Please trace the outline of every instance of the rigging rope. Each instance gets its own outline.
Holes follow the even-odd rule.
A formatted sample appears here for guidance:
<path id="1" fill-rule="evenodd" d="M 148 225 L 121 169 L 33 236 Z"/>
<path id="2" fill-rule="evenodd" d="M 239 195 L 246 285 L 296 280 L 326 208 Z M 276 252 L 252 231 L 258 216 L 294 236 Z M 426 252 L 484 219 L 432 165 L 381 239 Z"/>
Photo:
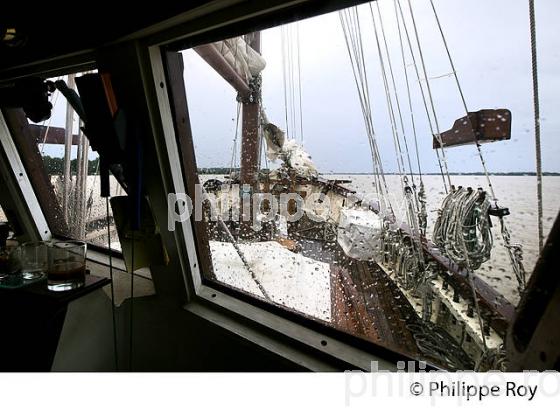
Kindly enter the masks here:
<path id="1" fill-rule="evenodd" d="M 539 251 L 542 251 L 544 241 L 543 220 L 543 203 L 542 180 L 542 163 L 541 150 L 540 127 L 540 115 L 539 96 L 538 77 L 537 54 L 536 24 L 535 19 L 534 0 L 529 0 L 530 33 L 531 37 L 532 81 L 533 79 L 533 105 L 534 113 L 535 135 L 536 166 L 537 186 L 538 229 L 539 241 Z"/>
<path id="2" fill-rule="evenodd" d="M 110 287 L 111 300 L 112 316 L 113 338 L 114 357 L 115 363 L 115 371 L 118 371 L 118 346 L 117 339 L 116 316 L 115 305 L 114 288 L 113 265 L 112 260 L 111 237 L 110 225 L 109 208 L 109 197 L 106 197 L 106 213 L 107 235 L 107 240 L 109 252 L 109 261 Z"/>
<path id="3" fill-rule="evenodd" d="M 302 89 L 301 60 L 299 28 L 299 24 L 295 23 L 291 25 L 282 26 L 281 31 L 282 53 L 282 62 L 284 93 L 284 103 L 286 127 L 286 137 L 295 139 L 296 134 L 299 132 L 302 145 L 304 141 L 303 128 Z"/>
<path id="4" fill-rule="evenodd" d="M 302 147 L 304 144 L 303 120 L 302 97 L 302 83 L 301 64 L 300 41 L 300 36 L 299 23 L 296 23 L 296 36 L 297 54 L 298 76 L 298 85 L 299 103 L 300 135 Z"/>
<path id="5" fill-rule="evenodd" d="M 504 221 L 504 218 L 500 218 L 501 232 L 504 239 L 504 245 L 506 248 L 515 275 L 518 282 L 518 291 L 520 295 L 521 295 L 526 285 L 526 273 L 522 262 L 523 258 L 523 253 L 521 244 L 510 244 L 510 235 Z"/>
<path id="6" fill-rule="evenodd" d="M 394 215 L 391 203 L 387 200 L 388 189 L 374 128 L 373 123 L 369 92 L 369 87 L 363 49 L 362 37 L 359 20 L 356 7 L 339 11 L 339 16 L 349 58 L 364 120 L 372 161 L 374 177 L 374 185 L 377 193 L 381 198 L 385 206 Z"/>
<path id="7" fill-rule="evenodd" d="M 425 62 L 420 41 L 416 22 L 410 0 L 407 0 L 415 37 L 417 45 L 423 73 L 426 80 L 426 87 L 429 101 L 433 117 L 435 129 L 432 129 L 432 125 L 430 120 L 430 126 L 432 133 L 439 142 L 441 153 L 441 162 L 439 152 L 436 148 L 436 153 L 442 176 L 446 193 L 448 192 L 452 185 L 448 169 L 447 158 L 446 160 L 445 149 L 441 139 L 439 123 L 433 99 Z M 409 35 L 406 26 L 404 17 L 400 3 L 400 0 L 396 0 L 398 3 L 403 23 L 411 52 L 412 55 L 414 56 L 413 50 Z M 413 57 L 415 67 L 418 81 L 422 94 L 428 117 L 430 116 L 419 74 L 415 60 Z M 447 183 L 445 180 L 444 173 L 447 178 Z"/>
<path id="8" fill-rule="evenodd" d="M 427 225 L 427 214 L 426 203 L 427 203 L 419 152 L 417 133 L 412 102 L 412 100 L 406 62 L 401 25 L 401 20 L 398 11 L 397 1 L 393 1 L 399 40 L 402 64 L 405 80 L 411 124 L 414 140 L 416 159 L 420 181 L 420 185 L 418 193 L 414 190 L 417 205 L 418 215 L 418 223 L 421 235 L 425 237 Z M 425 99 L 421 85 L 419 84 L 422 91 L 422 95 L 426 111 L 427 117 L 431 129 L 431 120 L 427 108 Z M 414 56 L 411 47 L 410 52 L 412 57 L 415 69 L 418 75 L 418 72 Z M 405 25 L 405 22 L 403 18 L 402 24 Z M 441 172 L 441 162 L 439 162 L 440 168 Z"/>
<path id="9" fill-rule="evenodd" d="M 41 156 L 43 156 L 44 150 L 46 144 L 45 143 L 47 138 L 48 132 L 49 132 L 52 120 L 53 117 L 51 116 L 48 121 L 47 127 L 46 128 L 44 137 L 42 142 L 41 151 Z M 54 93 L 54 101 L 52 105 L 53 106 L 52 110 L 56 107 L 59 95 L 61 94 L 58 89 L 55 89 Z M 58 81 L 62 78 L 60 75 L 54 82 Z M 43 121 L 43 125 L 44 127 L 44 123 Z"/>
<path id="10" fill-rule="evenodd" d="M 421 236 L 423 231 L 418 224 L 427 219 L 422 216 L 420 211 L 422 203 L 419 203 L 416 188 L 404 125 L 393 71 L 386 37 L 383 24 L 381 11 L 378 3 L 376 2 L 381 31 L 383 38 L 389 71 L 391 77 L 394 95 L 403 136 L 405 151 L 408 161 L 409 173 L 412 183 L 412 187 L 410 187 L 406 176 L 403 172 L 405 167 L 401 145 L 390 93 L 383 56 L 379 42 L 378 34 L 374 16 L 373 9 L 370 2 L 370 10 L 373 23 L 375 37 L 380 61 L 381 69 L 387 100 L 395 144 L 395 148 L 397 156 L 397 163 L 400 155 L 399 171 L 401 176 L 404 175 L 401 179 L 402 191 L 407 204 L 406 211 L 408 222 L 411 228 L 413 243 L 413 251 L 417 253 L 418 267 L 421 277 L 425 279 L 425 266 L 421 240 Z"/>
<path id="11" fill-rule="evenodd" d="M 411 164 L 402 116 L 399 103 L 396 85 L 390 59 L 390 55 L 382 22 L 381 11 L 377 2 L 378 17 L 380 22 L 381 33 L 383 37 L 388 66 L 392 81 L 393 89 L 405 145 L 405 151 L 408 158 L 409 171 L 413 186 L 412 188 L 408 185 L 408 180 L 405 173 L 405 165 L 396 120 L 395 113 L 393 107 L 391 93 L 388 82 L 385 63 L 379 40 L 379 36 L 373 10 L 370 2 L 370 11 L 373 24 L 374 32 L 379 58 L 389 114 L 393 133 L 393 137 L 399 170 L 402 192 L 407 203 L 406 210 L 407 218 L 412 230 L 413 246 L 413 251 L 417 253 L 418 261 L 418 268 L 423 278 L 424 268 L 424 261 L 420 235 L 421 234 L 416 217 L 419 208 L 418 199 L 415 192 L 415 187 Z"/>
<path id="12" fill-rule="evenodd" d="M 389 49 L 384 27 L 381 10 L 380 9 L 379 2 L 376 2 L 381 32 L 383 40 L 385 52 L 387 57 L 387 63 L 389 68 L 389 72 L 393 89 L 394 96 L 403 139 L 409 170 L 409 175 L 411 179 L 413 188 L 415 191 L 416 186 L 412 169 L 412 164 L 408 147 L 408 143 L 404 123 L 397 90 L 394 73 L 393 71 Z M 370 10 L 373 20 L 373 10 L 370 2 Z M 401 154 L 401 160 L 405 169 L 404 162 L 402 159 L 402 151 Z M 416 194 L 414 200 L 417 201 Z M 377 32 L 375 29 L 375 33 L 377 36 Z M 375 28 L 375 21 L 374 23 L 374 30 Z M 399 143 L 399 149 L 400 147 L 400 141 Z"/>
<path id="13" fill-rule="evenodd" d="M 408 103 L 415 146 L 415 150 L 417 163 L 418 172 L 421 184 L 423 184 L 422 174 L 417 137 L 416 125 L 415 122 L 409 81 L 406 61 L 403 42 L 402 33 L 400 24 L 400 20 L 396 1 L 394 1 L 394 7 L 397 24 L 398 33 L 401 55 L 403 70 L 405 81 L 407 93 Z"/>
<path id="14" fill-rule="evenodd" d="M 421 82 L 421 78 L 413 48 L 409 33 L 400 2 L 400 0 L 395 0 L 395 4 L 398 8 L 406 38 L 409 52 L 411 56 L 417 80 L 421 94 L 428 124 L 432 135 L 436 135 L 436 134 L 429 111 L 428 104 L 425 92 Z M 442 165 L 442 160 L 438 149 L 436 149 L 436 155 L 445 192 L 448 193 L 448 188 L 444 173 L 444 168 Z M 419 191 L 419 201 L 422 196 Z M 423 183 L 420 190 L 423 191 Z M 427 213 L 426 215 L 426 221 L 427 219 Z M 425 202 L 424 207 L 425 209 Z"/>
<path id="15" fill-rule="evenodd" d="M 239 120 L 241 115 L 241 109 L 242 103 L 238 102 L 237 106 L 235 131 L 232 146 L 232 155 L 230 163 L 230 170 L 229 174 L 231 178 L 233 171 L 234 168 L 237 164 L 237 148 L 238 144 L 239 126 Z"/>
<path id="16" fill-rule="evenodd" d="M 288 90 L 286 78 L 286 44 L 285 35 L 286 37 L 285 30 L 286 30 L 285 26 L 281 26 L 282 44 L 282 66 L 283 80 L 284 102 L 285 115 L 286 131 L 286 135 L 289 139 L 290 134 L 290 130 L 288 116 Z"/>
<path id="17" fill-rule="evenodd" d="M 454 77 L 467 118 L 467 121 L 471 122 L 466 102 L 463 91 L 458 78 L 457 72 L 454 65 L 444 33 L 434 4 L 433 0 L 429 0 L 431 5 L 442 40 L 451 66 L 453 77 Z M 471 129 L 473 129 L 473 136 L 476 147 L 477 147 L 478 155 L 482 165 L 492 199 L 496 202 L 497 201 L 487 168 L 485 160 L 482 153 L 481 144 L 479 143 L 471 123 Z M 427 75 L 426 77 L 426 82 L 428 82 Z"/>
<path id="18" fill-rule="evenodd" d="M 404 174 L 403 169 L 405 168 L 402 150 L 400 144 L 398 130 L 396 125 L 396 121 L 391 98 L 385 66 L 384 60 L 380 45 L 376 22 L 373 13 L 373 9 L 370 2 L 370 9 L 373 25 L 380 65 L 387 105 L 391 125 L 398 169 L 401 176 Z M 400 180 L 402 191 L 404 194 L 404 184 L 402 178 Z"/>

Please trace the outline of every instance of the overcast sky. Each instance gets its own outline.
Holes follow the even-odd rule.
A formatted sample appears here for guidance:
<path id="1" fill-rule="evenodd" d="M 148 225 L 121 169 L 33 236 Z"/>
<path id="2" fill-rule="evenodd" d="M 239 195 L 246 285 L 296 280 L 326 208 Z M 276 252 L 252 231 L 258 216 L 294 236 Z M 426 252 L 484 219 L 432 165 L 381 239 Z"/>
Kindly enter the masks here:
<path id="1" fill-rule="evenodd" d="M 486 108 L 509 108 L 512 113 L 512 140 L 483 145 L 483 152 L 491 172 L 534 171 L 535 161 L 528 0 L 434 0 L 436 5 L 470 112 Z M 305 149 L 310 153 L 321 173 L 372 172 L 372 162 L 358 97 L 339 19 L 337 12 L 299 22 L 302 90 L 303 133 Z M 230 166 L 235 129 L 236 92 L 193 51 L 185 51 L 185 80 L 198 162 L 200 167 Z M 560 0 L 536 0 L 538 38 L 543 170 L 560 172 L 560 117 L 553 111 L 560 101 L 560 32 L 557 21 L 560 11 Z M 359 7 L 373 110 L 374 123 L 385 171 L 396 172 L 395 152 L 368 4 Z M 281 28 L 262 31 L 262 51 L 267 64 L 263 72 L 263 103 L 270 121 L 285 129 L 285 119 Z M 451 72 L 428 0 L 412 0 L 429 77 L 437 77 Z M 412 140 L 398 36 L 392 0 L 380 0 L 380 4 L 410 147 Z M 453 120 L 465 115 L 453 77 L 443 77 L 431 81 L 441 131 L 451 128 Z M 409 64 L 408 73 L 412 81 L 413 107 L 418 133 L 421 165 L 424 172 L 438 172 L 438 167 L 430 132 L 413 69 Z M 471 145 L 446 149 L 451 172 L 482 171 L 475 147 Z M 65 101 L 59 96 L 51 122 L 53 126 L 64 126 Z M 45 148 L 46 155 L 63 156 L 63 145 Z M 300 132 L 291 135 L 300 141 Z M 407 64 L 412 62 L 407 53 Z"/>
<path id="2" fill-rule="evenodd" d="M 523 0 L 434 0 L 436 5 L 470 112 L 486 108 L 509 108 L 512 113 L 512 140 L 483 145 L 483 150 L 490 172 L 534 171 L 535 161 L 528 2 Z M 302 88 L 302 101 L 304 146 L 313 158 L 320 172 L 370 172 L 372 168 L 370 152 L 358 98 L 338 14 L 332 13 L 299 22 Z M 204 63 L 196 53 L 187 50 L 185 57 L 185 81 L 199 167 L 230 165 L 235 128 L 236 104 L 234 90 Z M 560 130 L 560 119 L 553 111 L 558 104 L 560 89 L 560 35 L 556 21 L 560 13 L 560 3 L 556 0 L 536 0 L 542 123 L 543 170 L 560 172 L 560 142 L 557 135 Z M 374 124 L 385 168 L 389 172 L 396 171 L 395 153 L 369 7 L 359 6 L 373 110 Z M 263 74 L 263 103 L 270 121 L 285 129 L 285 119 L 281 29 L 275 28 L 262 32 L 262 52 L 267 64 Z M 438 77 L 451 71 L 428 0 L 412 0 L 429 77 Z M 381 0 L 380 4 L 397 83 L 398 91 L 410 145 L 412 140 L 398 36 L 392 0 Z M 451 128 L 454 120 L 465 115 L 453 77 L 443 77 L 431 81 L 441 131 Z M 421 164 L 424 172 L 438 172 L 437 161 L 417 82 L 412 84 L 414 110 L 419 139 Z M 482 171 L 474 145 L 446 149 L 451 172 Z M 409 78 L 415 78 L 413 67 L 408 66 Z M 300 139 L 299 131 L 294 137 Z"/>

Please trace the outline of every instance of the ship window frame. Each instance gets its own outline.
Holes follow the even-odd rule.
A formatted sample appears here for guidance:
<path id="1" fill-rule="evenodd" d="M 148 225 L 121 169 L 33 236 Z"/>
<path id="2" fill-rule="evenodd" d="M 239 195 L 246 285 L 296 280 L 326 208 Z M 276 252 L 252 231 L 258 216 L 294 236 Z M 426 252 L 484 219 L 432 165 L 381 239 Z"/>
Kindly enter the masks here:
<path id="1" fill-rule="evenodd" d="M 49 240 L 53 236 L 49 223 L 40 205 L 39 200 L 36 194 L 36 188 L 28 174 L 24 161 L 19 151 L 10 129 L 3 110 L 0 110 L 0 159 L 2 163 L 0 166 L 0 176 L 4 181 L 14 198 L 15 206 L 13 210 L 21 225 L 24 237 L 33 240 Z M 25 205 L 20 204 L 25 197 Z M 4 155 L 7 161 L 4 163 Z"/>
<path id="2" fill-rule="evenodd" d="M 4 112 L 0 109 L 0 160 L 4 155 L 8 161 L 0 167 L 0 177 L 8 187 L 13 195 L 20 195 L 16 200 L 16 205 L 13 210 L 16 214 L 17 220 L 21 225 L 23 237 L 29 240 L 73 240 L 75 239 L 64 235 L 52 228 L 55 224 L 43 210 L 40 198 L 37 194 L 37 182 L 30 177 L 25 158 L 21 154 L 13 135 Z M 87 242 L 88 248 L 88 255 L 86 259 L 106 266 L 110 266 L 109 257 L 120 270 L 125 270 L 124 257 L 121 251 L 104 247 Z M 25 198 L 26 206 L 19 205 L 20 198 Z"/>
<path id="3" fill-rule="evenodd" d="M 63 232 L 49 208 L 47 199 L 38 192 L 42 190 L 41 183 L 34 175 L 33 164 L 26 156 L 15 134 L 23 132 L 18 129 L 18 124 L 14 122 L 11 111 L 17 111 L 18 108 L 8 107 L 0 109 L 0 134 L 8 136 L 2 148 L 10 160 L 8 166 L 12 168 L 13 175 L 18 175 L 17 182 L 25 198 L 31 198 L 32 206 L 29 207 L 30 213 L 29 217 L 18 211 L 18 217 L 23 219 L 25 223 L 31 222 L 39 233 L 39 235 L 27 226 L 25 234 L 37 240 L 82 240 L 68 235 L 68 232 Z M 97 70 L 97 62 L 92 58 L 88 58 L 84 61 L 59 69 L 54 69 L 48 64 L 41 65 L 35 70 L 30 71 L 23 77 L 34 76 L 47 79 L 51 79 L 55 77 L 61 77 L 71 74 L 83 74 L 92 70 Z M 89 250 L 94 252 L 98 255 L 102 255 L 106 265 L 109 257 L 124 265 L 124 257 L 121 250 L 110 248 L 84 240 L 87 244 Z M 28 125 L 38 125 L 33 123 L 25 116 Z M 96 261 L 101 257 L 97 257 L 90 260 Z M 59 98 L 66 99 L 61 96 Z"/>
<path id="4" fill-rule="evenodd" d="M 275 354 L 309 369 L 318 371 L 348 369 L 374 370 L 373 364 L 380 370 L 396 370 L 398 360 L 418 362 L 417 358 L 410 358 L 374 343 L 326 326 L 294 313 L 204 279 L 200 271 L 197 248 L 192 235 L 190 219 L 180 224 L 175 235 L 175 242 L 180 256 L 189 262 L 181 267 L 188 298 L 183 309 Z M 361 0 L 321 1 L 314 4 L 309 0 L 298 0 L 289 2 L 274 1 L 275 5 L 230 21 L 215 21 L 225 18 L 219 13 L 194 18 L 194 25 L 175 25 L 167 30 L 157 31 L 152 35 L 127 38 L 139 42 L 138 57 L 143 66 L 145 99 L 150 111 L 155 142 L 159 150 L 159 165 L 162 169 L 162 176 L 176 192 L 184 192 L 184 175 L 179 161 L 171 161 L 169 152 L 177 154 L 178 150 L 162 61 L 162 54 L 166 51 L 206 43 L 211 39 L 223 38 L 258 27 L 262 29 L 279 25 L 291 20 L 311 17 L 365 2 Z M 86 54 L 82 63 L 55 70 L 51 67 L 66 64 L 63 58 L 25 71 L 27 75 L 49 72 L 49 76 L 66 74 L 82 67 L 95 67 L 94 59 L 91 54 Z M 30 183 L 31 191 L 34 196 L 37 188 Z M 30 220 L 36 228 L 39 224 L 37 220 Z M 100 253 L 105 253 L 106 249 L 99 249 Z M 113 258 L 123 259 L 113 254 Z"/>
<path id="5" fill-rule="evenodd" d="M 180 256 L 184 256 L 183 277 L 189 299 L 184 306 L 185 310 L 212 322 L 288 359 L 301 363 L 305 362 L 310 369 L 324 371 L 326 363 L 335 363 L 335 369 L 358 369 L 371 371 L 375 363 L 379 370 L 396 370 L 398 362 L 424 362 L 424 359 L 415 358 L 343 331 L 258 299 L 250 295 L 208 279 L 201 272 L 200 248 L 195 241 L 194 221 L 192 217 L 175 223 L 175 238 Z M 170 178 L 169 185 L 175 193 L 187 193 L 186 184 L 186 172 L 197 172 L 193 169 L 187 170 L 180 157 L 181 149 L 174 120 L 174 111 L 168 90 L 170 88 L 165 69 L 165 58 L 166 48 L 157 45 L 148 47 L 147 59 L 145 63 L 150 65 L 153 81 L 150 87 L 155 94 L 155 98 L 146 97 L 154 117 L 161 121 L 158 128 L 162 135 L 154 137 L 160 145 L 160 165 L 169 172 L 161 172 Z M 303 353 L 310 348 L 314 356 L 318 354 L 329 359 L 318 361 Z M 434 368 L 428 363 L 427 368 Z"/>

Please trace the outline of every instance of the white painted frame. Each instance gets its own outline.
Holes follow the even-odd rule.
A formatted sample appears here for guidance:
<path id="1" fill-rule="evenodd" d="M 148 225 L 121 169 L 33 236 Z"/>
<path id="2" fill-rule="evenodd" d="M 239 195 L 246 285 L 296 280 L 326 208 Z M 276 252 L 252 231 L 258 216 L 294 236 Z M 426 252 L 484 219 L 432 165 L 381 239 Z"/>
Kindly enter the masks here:
<path id="1" fill-rule="evenodd" d="M 7 167 L 2 166 L 0 170 L 9 187 L 11 180 L 15 181 L 23 198 L 25 198 L 25 205 L 16 199 L 17 211 L 27 233 L 36 240 L 50 240 L 52 235 L 28 176 L 6 122 L 3 114 L 0 110 L 0 145 L 8 161 Z M 17 192 L 10 192 L 11 195 L 17 195 Z"/>
<path id="2" fill-rule="evenodd" d="M 371 370 L 372 362 L 377 362 L 377 369 L 396 370 L 396 363 L 392 362 L 309 328 L 208 286 L 203 283 L 194 238 L 192 221 L 188 218 L 184 222 L 176 224 L 176 232 L 180 230 L 183 234 L 175 235 L 176 239 L 184 243 L 177 243 L 177 249 L 186 248 L 189 269 L 183 269 L 184 280 L 189 294 L 195 296 L 183 307 L 188 311 L 244 338 L 272 352 L 312 370 L 321 371 L 334 370 L 329 361 L 318 360 L 315 355 L 310 355 L 307 351 L 311 350 L 323 355 L 329 356 L 340 363 L 345 363 L 350 367 L 359 368 L 367 371 Z M 157 118 L 162 122 L 154 125 L 153 131 L 157 141 L 164 141 L 165 147 L 158 147 L 160 166 L 171 170 L 171 181 L 166 182 L 177 192 L 182 193 L 186 192 L 181 169 L 181 164 L 174 127 L 161 51 L 160 47 L 152 45 L 149 49 L 149 62 L 153 76 L 151 87 L 156 97 L 156 101 L 150 101 L 150 92 L 146 92 L 152 120 Z M 279 341 L 287 338 L 292 341 L 288 343 Z"/>

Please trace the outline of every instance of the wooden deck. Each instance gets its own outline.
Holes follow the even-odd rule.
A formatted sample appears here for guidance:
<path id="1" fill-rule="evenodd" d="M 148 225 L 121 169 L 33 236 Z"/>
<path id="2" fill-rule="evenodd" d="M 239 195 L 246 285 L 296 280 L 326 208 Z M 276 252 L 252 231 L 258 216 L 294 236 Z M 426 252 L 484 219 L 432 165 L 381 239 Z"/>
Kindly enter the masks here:
<path id="1" fill-rule="evenodd" d="M 340 330 L 396 351 L 402 352 L 410 356 L 416 356 L 420 354 L 416 345 L 412 332 L 407 328 L 407 324 L 418 323 L 418 318 L 414 309 L 393 281 L 386 273 L 373 262 L 367 262 L 357 261 L 347 257 L 336 243 L 324 243 L 320 241 L 305 240 L 297 242 L 301 245 L 303 255 L 330 264 L 331 276 L 331 325 Z"/>
<path id="2" fill-rule="evenodd" d="M 413 356 L 420 355 L 412 333 L 407 327 L 407 323 L 418 323 L 418 318 L 413 308 L 391 279 L 375 264 L 369 262 L 352 261 L 347 266 L 331 265 L 331 314 L 333 326 L 339 329 L 386 347 Z"/>

